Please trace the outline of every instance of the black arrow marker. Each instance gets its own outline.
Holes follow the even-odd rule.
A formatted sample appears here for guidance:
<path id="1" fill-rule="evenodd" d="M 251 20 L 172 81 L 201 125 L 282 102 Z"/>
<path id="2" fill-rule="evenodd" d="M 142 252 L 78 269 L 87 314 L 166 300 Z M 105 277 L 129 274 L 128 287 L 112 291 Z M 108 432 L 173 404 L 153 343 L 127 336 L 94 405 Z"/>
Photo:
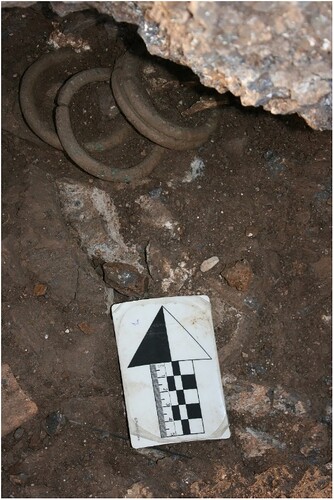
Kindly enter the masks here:
<path id="1" fill-rule="evenodd" d="M 158 312 L 144 338 L 139 346 L 128 367 L 133 367 L 167 362 L 171 362 L 171 356 L 167 332 L 163 310 L 162 306 Z"/>

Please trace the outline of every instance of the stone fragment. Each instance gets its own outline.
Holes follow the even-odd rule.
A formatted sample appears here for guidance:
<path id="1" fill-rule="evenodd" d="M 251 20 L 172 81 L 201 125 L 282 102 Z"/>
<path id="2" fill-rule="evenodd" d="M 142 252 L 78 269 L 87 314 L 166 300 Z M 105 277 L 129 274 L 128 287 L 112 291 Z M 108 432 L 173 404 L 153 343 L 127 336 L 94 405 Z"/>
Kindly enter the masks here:
<path id="1" fill-rule="evenodd" d="M 162 450 L 161 450 L 154 448 L 138 448 L 140 449 L 136 449 L 136 452 L 149 458 L 157 462 L 157 461 L 162 459 L 166 457 L 167 456 L 165 452 Z"/>
<path id="2" fill-rule="evenodd" d="M 119 262 L 112 263 L 107 263 L 103 265 L 104 279 L 105 283 L 110 287 L 115 289 L 120 293 L 129 297 L 141 297 L 144 295 L 148 279 L 144 274 L 139 272 L 134 266 Z"/>
<path id="3" fill-rule="evenodd" d="M 166 248 L 159 244 L 159 241 L 151 240 L 146 247 L 146 258 L 148 269 L 152 279 L 159 281 L 169 277 L 170 273 L 171 265 L 170 260 L 170 256 Z"/>
<path id="4" fill-rule="evenodd" d="M 46 436 L 47 435 L 45 431 L 39 427 L 37 428 L 35 428 L 29 440 L 29 448 L 33 449 L 37 449 L 41 447 L 42 445 L 43 440 Z"/>
<path id="5" fill-rule="evenodd" d="M 331 325 L 332 321 L 332 316 L 330 315 L 322 315 L 321 318 L 323 322 L 329 325 Z"/>
<path id="6" fill-rule="evenodd" d="M 21 427 L 17 428 L 14 434 L 14 438 L 17 440 L 20 440 L 22 437 L 24 433 L 24 429 Z"/>
<path id="7" fill-rule="evenodd" d="M 276 439 L 276 438 L 265 432 L 248 427 L 243 431 L 238 429 L 237 434 L 241 442 L 243 453 L 246 458 L 253 458 L 257 457 L 262 456 L 266 453 L 266 451 L 274 448 L 279 449 L 286 449 L 286 444 Z"/>
<path id="8" fill-rule="evenodd" d="M 217 256 L 213 256 L 203 261 L 200 267 L 201 272 L 206 272 L 213 268 L 219 262 L 219 258 Z"/>
<path id="9" fill-rule="evenodd" d="M 306 414 L 310 407 L 310 401 L 302 401 L 299 395 L 292 392 L 290 393 L 280 386 L 277 386 L 273 391 L 273 396 L 272 407 L 273 411 L 276 411 L 297 416 L 302 416 Z"/>
<path id="10" fill-rule="evenodd" d="M 115 206 L 109 195 L 104 191 L 95 187 L 69 181 L 62 181 L 57 183 L 62 211 L 65 218 L 79 239 L 82 248 L 90 258 L 100 262 L 105 262 L 109 263 L 120 262 L 134 266 L 138 271 L 142 271 L 143 267 L 139 263 L 139 255 L 135 247 L 125 243 L 120 231 L 120 223 L 117 211 Z"/>
<path id="11" fill-rule="evenodd" d="M 88 335 L 90 335 L 94 333 L 94 329 L 93 328 L 89 323 L 85 322 L 81 322 L 77 325 L 82 332 Z"/>
<path id="12" fill-rule="evenodd" d="M 12 484 L 21 486 L 27 483 L 28 479 L 29 479 L 28 475 L 22 472 L 23 473 L 15 474 L 15 475 L 13 474 L 9 476 L 9 479 Z"/>
<path id="13" fill-rule="evenodd" d="M 248 362 L 247 364 L 246 362 L 246 368 L 248 373 L 253 376 L 262 375 L 265 373 L 266 373 L 267 369 L 266 367 L 259 363 Z"/>
<path id="14" fill-rule="evenodd" d="M 201 98 L 200 100 L 196 102 L 189 108 L 184 111 L 180 112 L 182 116 L 191 116 L 191 115 L 199 112 L 204 110 L 205 109 L 209 109 L 216 108 L 220 106 L 228 105 L 229 102 L 227 98 L 219 102 L 210 98 Z"/>
<path id="15" fill-rule="evenodd" d="M 180 229 L 178 221 L 174 219 L 173 215 L 160 199 L 143 194 L 139 198 L 134 201 L 140 206 L 141 212 L 140 217 L 143 224 L 146 224 L 159 229 L 165 230 L 170 232 L 171 236 L 177 239 L 179 236 L 179 231 Z"/>
<path id="16" fill-rule="evenodd" d="M 247 291 L 249 287 L 253 277 L 253 273 L 250 265 L 246 259 L 241 260 L 237 262 L 233 265 L 225 269 L 221 274 L 225 278 L 227 282 L 231 287 L 235 288 L 239 291 Z"/>
<path id="17" fill-rule="evenodd" d="M 232 385 L 225 384 L 225 392 L 227 408 L 241 414 L 248 413 L 255 417 L 260 417 L 269 414 L 271 407 L 271 402 L 268 396 L 268 388 L 264 386 L 255 384 L 248 384 L 246 386 L 236 383 Z"/>
<path id="18" fill-rule="evenodd" d="M 300 451 L 306 457 L 312 457 L 314 458 L 318 455 L 328 446 L 329 442 L 328 429 L 325 424 L 317 423 L 306 433 L 303 439 L 302 444 Z"/>
<path id="19" fill-rule="evenodd" d="M 45 424 L 46 432 L 50 435 L 52 435 L 61 432 L 59 431 L 63 428 L 67 421 L 67 419 L 63 413 L 61 411 L 57 410 L 49 414 L 45 420 Z"/>
<path id="20" fill-rule="evenodd" d="M 146 259 L 149 273 L 153 280 L 160 283 L 162 292 L 177 293 L 189 278 L 193 275 L 194 269 L 188 267 L 189 256 L 185 252 L 181 250 L 180 255 L 180 259 L 175 263 L 171 261 L 173 256 L 168 249 L 163 247 L 156 241 L 152 240 L 146 247 Z"/>
<path id="21" fill-rule="evenodd" d="M 247 414 L 257 417 L 262 417 L 281 413 L 298 417 L 304 416 L 310 411 L 310 402 L 306 400 L 296 393 L 290 392 L 278 385 L 273 388 L 268 386 L 237 380 L 231 373 L 223 377 L 224 390 L 228 409 L 236 412 L 242 415 Z"/>
<path id="22" fill-rule="evenodd" d="M 45 284 L 41 283 L 37 283 L 34 287 L 33 292 L 34 296 L 40 297 L 38 296 L 43 296 L 45 295 L 47 290 L 47 286 Z"/>
<path id="23" fill-rule="evenodd" d="M 151 492 L 149 488 L 142 483 L 141 482 L 137 482 L 132 485 L 127 491 L 125 498 L 153 498 L 153 494 Z"/>
<path id="24" fill-rule="evenodd" d="M 2 403 L 2 411 L 1 415 L 2 425 L 2 436 L 6 435 L 19 427 L 35 415 L 38 410 L 37 406 L 24 392 L 19 385 L 8 364 L 4 364 L 1 368 Z"/>
<path id="25" fill-rule="evenodd" d="M 254 226 L 250 226 L 246 229 L 245 233 L 248 238 L 255 238 L 258 234 L 258 228 Z"/>
<path id="26" fill-rule="evenodd" d="M 161 288 L 164 293 L 169 291 L 174 293 L 180 290 L 188 279 L 192 274 L 192 270 L 187 269 L 184 262 L 179 262 L 175 268 L 169 266 L 168 272 L 168 276 L 162 280 L 161 284 Z"/>
<path id="27" fill-rule="evenodd" d="M 235 375 L 228 373 L 222 376 L 222 383 L 224 387 L 233 384 L 237 381 L 237 377 Z"/>

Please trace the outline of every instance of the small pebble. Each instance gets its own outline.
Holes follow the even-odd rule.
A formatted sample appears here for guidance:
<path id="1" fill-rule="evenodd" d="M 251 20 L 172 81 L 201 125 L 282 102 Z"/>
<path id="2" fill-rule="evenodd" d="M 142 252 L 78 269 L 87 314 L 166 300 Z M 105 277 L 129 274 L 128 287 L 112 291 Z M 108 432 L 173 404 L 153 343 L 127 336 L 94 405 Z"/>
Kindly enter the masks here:
<path id="1" fill-rule="evenodd" d="M 33 291 L 34 296 L 40 297 L 38 296 L 44 296 L 46 293 L 47 287 L 45 284 L 39 283 L 35 285 Z"/>
<path id="2" fill-rule="evenodd" d="M 247 228 L 245 232 L 246 236 L 250 238 L 255 238 L 258 234 L 258 229 L 256 227 L 252 226 L 251 226 Z"/>
<path id="3" fill-rule="evenodd" d="M 90 335 L 94 333 L 94 330 L 90 324 L 86 322 L 80 322 L 82 323 L 78 323 L 78 325 L 77 325 L 82 332 L 88 335 Z"/>
<path id="4" fill-rule="evenodd" d="M 24 429 L 20 427 L 17 429 L 16 430 L 14 434 L 14 438 L 17 440 L 20 440 L 22 437 L 24 433 Z"/>
<path id="5" fill-rule="evenodd" d="M 203 261 L 200 267 L 200 269 L 203 273 L 208 271 L 211 269 L 219 262 L 219 258 L 216 256 L 214 256 L 210 258 Z"/>
<path id="6" fill-rule="evenodd" d="M 28 475 L 24 473 L 20 473 L 16 475 L 10 475 L 9 478 L 10 482 L 14 485 L 19 485 L 19 486 L 23 485 L 27 482 L 28 478 Z"/>
<path id="7" fill-rule="evenodd" d="M 247 291 L 253 278 L 253 273 L 250 265 L 246 259 L 241 260 L 237 262 L 233 265 L 226 268 L 221 274 L 226 280 L 229 285 L 230 286 L 235 288 L 239 291 Z"/>
<path id="8" fill-rule="evenodd" d="M 148 279 L 146 275 L 139 272 L 135 266 L 126 263 L 118 262 L 114 262 L 112 263 L 105 263 L 103 266 L 103 278 L 106 284 L 120 293 L 127 296 L 140 297 L 144 294 Z"/>
<path id="9" fill-rule="evenodd" d="M 66 424 L 67 420 L 65 416 L 59 411 L 54 411 L 47 416 L 45 420 L 45 429 L 48 435 L 52 435 L 58 433 L 63 427 Z"/>
<path id="10" fill-rule="evenodd" d="M 136 452 L 149 458 L 156 461 L 166 458 L 166 454 L 163 450 L 159 450 L 154 448 L 138 448 L 140 449 L 136 449 Z"/>

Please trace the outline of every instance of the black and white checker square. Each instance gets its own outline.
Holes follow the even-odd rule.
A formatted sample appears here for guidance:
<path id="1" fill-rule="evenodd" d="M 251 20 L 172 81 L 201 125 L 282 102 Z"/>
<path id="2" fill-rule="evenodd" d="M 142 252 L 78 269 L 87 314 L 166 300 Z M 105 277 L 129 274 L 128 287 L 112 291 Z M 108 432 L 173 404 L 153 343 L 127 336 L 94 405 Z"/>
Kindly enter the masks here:
<path id="1" fill-rule="evenodd" d="M 204 433 L 204 427 L 197 386 L 193 362 L 191 361 L 170 362 L 166 367 L 167 380 L 176 434 L 180 435 Z"/>

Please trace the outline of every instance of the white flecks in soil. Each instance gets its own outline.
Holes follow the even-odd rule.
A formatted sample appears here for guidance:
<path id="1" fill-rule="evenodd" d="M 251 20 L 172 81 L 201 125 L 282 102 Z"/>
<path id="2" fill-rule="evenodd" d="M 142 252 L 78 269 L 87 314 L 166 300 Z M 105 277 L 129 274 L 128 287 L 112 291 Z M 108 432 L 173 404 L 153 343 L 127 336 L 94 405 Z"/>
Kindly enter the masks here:
<path id="1" fill-rule="evenodd" d="M 90 51 L 91 49 L 90 45 L 80 36 L 76 36 L 70 33 L 66 34 L 62 32 L 58 29 L 55 29 L 50 35 L 47 44 L 53 48 L 57 50 L 61 48 L 68 47 L 73 48 L 75 52 L 79 53 L 82 51 Z"/>
<path id="2" fill-rule="evenodd" d="M 204 170 L 205 166 L 204 162 L 201 158 L 197 157 L 195 157 L 192 161 L 190 165 L 190 170 L 183 179 L 182 182 L 185 183 L 189 183 L 204 175 Z"/>

